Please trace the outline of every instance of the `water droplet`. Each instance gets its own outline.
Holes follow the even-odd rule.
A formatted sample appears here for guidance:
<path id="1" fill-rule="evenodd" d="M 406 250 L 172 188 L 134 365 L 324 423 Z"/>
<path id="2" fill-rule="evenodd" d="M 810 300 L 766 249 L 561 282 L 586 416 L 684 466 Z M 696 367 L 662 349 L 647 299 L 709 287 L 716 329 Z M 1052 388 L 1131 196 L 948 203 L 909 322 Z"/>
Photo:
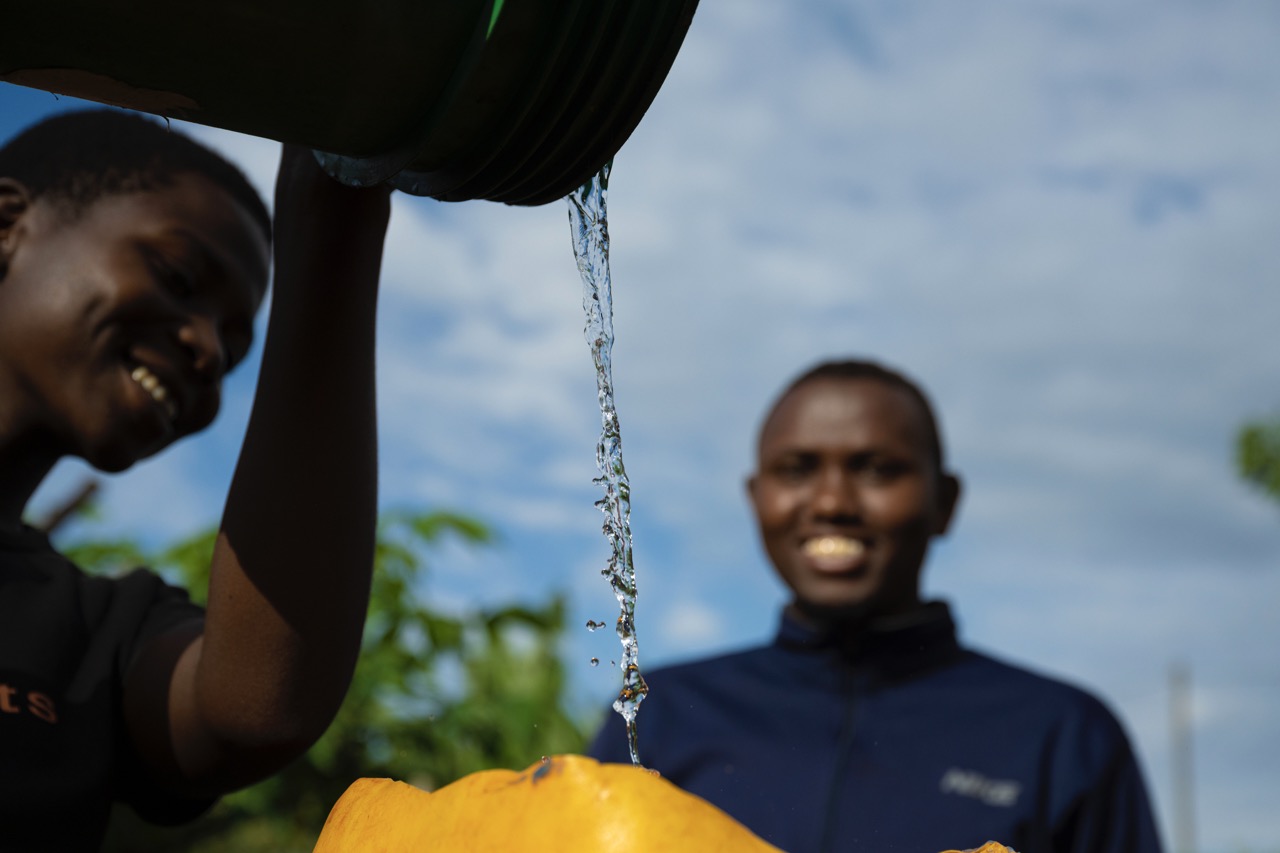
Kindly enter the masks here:
<path id="1" fill-rule="evenodd" d="M 593 656 L 590 660 L 590 665 L 594 667 L 599 665 L 599 659 Z"/>
<path id="2" fill-rule="evenodd" d="M 606 623 L 602 622 L 597 622 L 593 620 L 588 620 L 586 623 L 586 627 L 589 631 L 593 632 L 605 626 Z M 607 575 L 607 570 L 605 572 Z"/>

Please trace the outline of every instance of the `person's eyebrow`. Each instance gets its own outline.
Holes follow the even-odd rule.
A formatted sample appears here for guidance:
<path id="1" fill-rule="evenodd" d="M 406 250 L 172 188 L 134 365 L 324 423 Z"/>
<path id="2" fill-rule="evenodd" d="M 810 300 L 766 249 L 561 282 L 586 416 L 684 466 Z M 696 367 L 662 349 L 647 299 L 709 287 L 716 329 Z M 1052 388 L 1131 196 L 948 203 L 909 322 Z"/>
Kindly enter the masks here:
<path id="1" fill-rule="evenodd" d="M 184 227 L 176 227 L 166 233 L 179 239 L 190 249 L 196 257 L 198 265 L 214 277 L 233 286 L 248 296 L 250 303 L 256 307 L 260 305 L 265 294 L 265 285 L 259 291 L 248 278 L 238 274 L 201 234 Z"/>
<path id="2" fill-rule="evenodd" d="M 230 278 L 229 271 L 226 264 L 201 236 L 187 228 L 179 227 L 167 231 L 166 236 L 179 240 L 195 255 L 199 264 L 220 278 Z"/>

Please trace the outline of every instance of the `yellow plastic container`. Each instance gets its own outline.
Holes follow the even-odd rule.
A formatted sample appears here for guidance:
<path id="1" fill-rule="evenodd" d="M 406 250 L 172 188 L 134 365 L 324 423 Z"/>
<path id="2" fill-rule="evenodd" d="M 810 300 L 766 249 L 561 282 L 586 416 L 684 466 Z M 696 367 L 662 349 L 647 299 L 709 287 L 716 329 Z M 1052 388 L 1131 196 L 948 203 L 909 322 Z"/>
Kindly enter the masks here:
<path id="1" fill-rule="evenodd" d="M 564 755 L 547 759 L 523 771 L 497 770 L 474 773 L 432 793 L 389 779 L 358 779 L 333 807 L 314 851 L 322 853 L 564 853 L 781 853 L 712 805 L 680 789 L 649 771 L 628 765 L 601 764 L 587 757 Z"/>

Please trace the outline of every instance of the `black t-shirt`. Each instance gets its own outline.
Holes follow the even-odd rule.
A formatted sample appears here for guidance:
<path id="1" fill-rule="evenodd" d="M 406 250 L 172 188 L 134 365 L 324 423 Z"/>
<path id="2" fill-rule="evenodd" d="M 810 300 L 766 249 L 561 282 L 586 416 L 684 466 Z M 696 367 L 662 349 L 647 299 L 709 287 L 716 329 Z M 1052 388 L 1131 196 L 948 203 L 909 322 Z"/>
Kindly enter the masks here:
<path id="1" fill-rule="evenodd" d="M 126 730 L 122 712 L 122 684 L 133 658 L 149 637 L 204 615 L 183 592 L 141 568 L 117 579 L 87 575 L 55 551 L 43 535 L 29 528 L 17 532 L 0 530 L 0 851 L 91 851 L 99 847 L 112 801 L 128 802 L 142 817 L 157 823 L 178 823 L 198 815 L 209 803 L 177 799 L 142 771 Z"/>

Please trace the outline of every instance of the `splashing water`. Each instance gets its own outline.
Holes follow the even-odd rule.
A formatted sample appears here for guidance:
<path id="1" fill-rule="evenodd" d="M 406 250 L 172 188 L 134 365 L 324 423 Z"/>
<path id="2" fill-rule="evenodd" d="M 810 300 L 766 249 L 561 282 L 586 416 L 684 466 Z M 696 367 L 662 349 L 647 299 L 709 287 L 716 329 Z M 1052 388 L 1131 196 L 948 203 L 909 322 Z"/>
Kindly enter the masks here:
<path id="1" fill-rule="evenodd" d="M 593 481 L 604 488 L 606 494 L 594 504 L 604 513 L 603 531 L 611 548 L 609 563 L 601 573 L 608 578 L 621 610 L 615 628 L 623 649 L 622 660 L 623 685 L 612 708 L 625 719 L 631 762 L 639 767 L 636 720 L 638 707 L 649 691 L 638 665 L 638 644 L 634 621 L 636 590 L 630 526 L 630 487 L 623 463 L 619 422 L 615 406 L 611 370 L 611 350 L 613 342 L 612 299 L 608 258 L 609 244 L 606 201 L 608 180 L 612 165 L 608 164 L 589 182 L 568 197 L 570 222 L 577 266 L 583 281 L 583 303 L 586 316 L 585 332 L 595 367 L 603 430 L 595 454 L 600 475 Z"/>

